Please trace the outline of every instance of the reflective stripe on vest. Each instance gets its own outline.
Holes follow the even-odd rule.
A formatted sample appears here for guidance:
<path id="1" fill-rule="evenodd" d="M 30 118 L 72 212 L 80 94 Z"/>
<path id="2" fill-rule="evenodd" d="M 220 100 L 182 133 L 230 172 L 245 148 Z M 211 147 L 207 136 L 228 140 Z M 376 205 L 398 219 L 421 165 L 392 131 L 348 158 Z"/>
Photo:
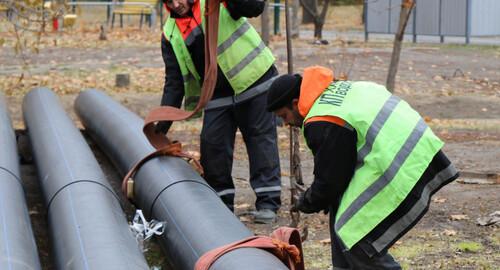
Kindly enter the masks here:
<path id="1" fill-rule="evenodd" d="M 449 166 L 437 174 L 430 182 L 426 184 L 421 194 L 421 196 L 418 200 L 408 212 L 391 225 L 391 227 L 375 240 L 373 241 L 372 245 L 377 252 L 382 252 L 391 242 L 394 239 L 408 227 L 416 221 L 426 209 L 431 195 L 438 189 L 448 180 L 458 173 L 456 169 L 451 163 Z"/>
<path id="2" fill-rule="evenodd" d="M 247 22 L 246 18 L 243 17 L 235 21 L 230 15 L 227 9 L 222 5 L 220 11 L 217 56 L 218 65 L 234 90 L 236 95 L 241 93 L 254 83 L 271 67 L 274 62 L 274 58 L 271 52 L 264 44 L 256 30 Z M 175 18 L 169 18 L 165 24 L 164 29 L 164 34 L 167 40 L 171 43 L 183 77 L 186 96 L 196 96 L 200 94 L 201 87 L 200 77 L 196 70 L 190 54 L 187 48 L 186 44 L 191 44 L 196 36 L 201 34 L 202 27 L 195 27 L 184 41 L 182 35 L 175 22 Z M 204 0 L 200 0 L 201 14 L 204 12 Z"/>
<path id="3" fill-rule="evenodd" d="M 166 22 L 163 29 L 165 38 L 171 43 L 173 49 L 180 68 L 183 80 L 186 99 L 190 97 L 199 96 L 201 91 L 201 87 L 200 83 L 201 77 L 197 72 L 188 50 L 184 40 L 183 41 L 182 35 L 175 22 L 175 19 L 169 18 Z M 197 104 L 189 104 L 185 103 L 185 109 L 192 109 Z M 193 36 L 196 35 L 196 31 L 192 31 L 187 38 L 188 39 Z M 201 27 L 196 27 L 199 29 Z M 190 106 L 191 108 L 187 108 Z"/>
<path id="4" fill-rule="evenodd" d="M 264 43 L 255 29 L 248 23 L 247 19 L 243 17 L 235 21 L 230 15 L 229 11 L 223 6 L 221 6 L 219 21 L 218 52 L 218 63 L 220 68 L 225 75 L 237 95 L 241 93 L 258 80 L 274 63 L 274 58 L 271 52 Z"/>
<path id="5" fill-rule="evenodd" d="M 419 115 L 407 103 L 392 95 L 381 85 L 365 82 L 342 82 L 334 82 L 320 95 L 305 118 L 306 122 L 310 117 L 331 115 L 342 118 L 356 130 L 357 138 L 358 164 L 348 187 L 344 193 L 336 215 L 335 230 L 345 246 L 349 249 L 365 236 L 399 206 L 415 185 L 437 152 L 443 145 L 442 141 L 434 135 Z"/>

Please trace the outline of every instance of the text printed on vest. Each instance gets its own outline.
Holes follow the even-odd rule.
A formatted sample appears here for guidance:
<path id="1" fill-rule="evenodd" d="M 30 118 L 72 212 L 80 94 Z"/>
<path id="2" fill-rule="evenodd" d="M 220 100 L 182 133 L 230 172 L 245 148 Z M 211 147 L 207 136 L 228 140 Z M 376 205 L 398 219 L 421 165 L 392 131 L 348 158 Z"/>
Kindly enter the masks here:
<path id="1" fill-rule="evenodd" d="M 329 85 L 325 92 L 320 96 L 319 104 L 325 104 L 337 106 L 341 106 L 346 95 L 351 88 L 352 83 L 344 81 L 342 81 L 338 83 L 333 83 Z"/>

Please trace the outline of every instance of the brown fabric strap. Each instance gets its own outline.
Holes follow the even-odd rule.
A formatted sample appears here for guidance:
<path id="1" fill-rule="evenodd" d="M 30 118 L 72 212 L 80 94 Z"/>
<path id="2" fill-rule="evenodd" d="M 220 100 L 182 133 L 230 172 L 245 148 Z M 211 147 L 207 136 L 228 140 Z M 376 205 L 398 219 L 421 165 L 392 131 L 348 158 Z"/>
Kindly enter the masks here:
<path id="1" fill-rule="evenodd" d="M 176 121 L 188 119 L 205 107 L 206 103 L 212 98 L 217 78 L 217 42 L 219 19 L 220 0 L 206 0 L 205 5 L 205 65 L 204 80 L 202 86 L 200 98 L 194 110 L 195 111 L 187 111 L 171 106 L 164 106 L 153 109 L 146 117 L 143 129 L 144 133 L 152 145 L 158 149 L 168 144 L 169 140 L 162 134 L 157 134 L 155 131 L 155 123 L 162 121 Z"/>
<path id="2" fill-rule="evenodd" d="M 220 0 L 207 0 L 205 3 L 205 24 L 206 28 L 205 35 L 205 62 L 204 81 L 202 86 L 200 99 L 194 111 L 187 111 L 171 106 L 163 106 L 151 110 L 145 119 L 143 131 L 148 140 L 157 149 L 145 157 L 134 165 L 126 175 L 122 182 L 122 190 L 127 198 L 132 199 L 128 189 L 128 184 L 129 180 L 133 183 L 131 179 L 143 164 L 152 158 L 164 155 L 168 155 L 187 158 L 193 161 L 196 168 L 203 175 L 203 169 L 199 162 L 192 156 L 182 151 L 180 143 L 172 142 L 164 134 L 156 133 L 155 124 L 160 121 L 176 121 L 188 119 L 201 110 L 212 97 L 217 78 L 217 42 L 219 19 Z"/>
<path id="3" fill-rule="evenodd" d="M 280 227 L 272 233 L 271 237 L 263 236 L 254 236 L 246 238 L 212 250 L 207 252 L 199 258 L 195 265 L 195 270 L 208 270 L 218 258 L 231 251 L 240 248 L 250 247 L 263 249 L 271 253 L 277 257 L 292 270 L 304 270 L 304 266 L 303 255 L 300 234 L 296 228 Z"/>
<path id="4" fill-rule="evenodd" d="M 129 196 L 129 192 L 127 183 L 129 180 L 133 181 L 132 179 L 142 165 L 148 161 L 156 157 L 165 155 L 174 156 L 178 157 L 185 158 L 192 161 L 196 171 L 202 175 L 204 174 L 203 169 L 201 165 L 197 159 L 192 155 L 183 151 L 181 143 L 177 141 L 174 141 L 155 151 L 149 154 L 145 157 L 137 162 L 129 171 L 125 176 L 122 181 L 122 191 L 129 200 L 133 199 Z"/>

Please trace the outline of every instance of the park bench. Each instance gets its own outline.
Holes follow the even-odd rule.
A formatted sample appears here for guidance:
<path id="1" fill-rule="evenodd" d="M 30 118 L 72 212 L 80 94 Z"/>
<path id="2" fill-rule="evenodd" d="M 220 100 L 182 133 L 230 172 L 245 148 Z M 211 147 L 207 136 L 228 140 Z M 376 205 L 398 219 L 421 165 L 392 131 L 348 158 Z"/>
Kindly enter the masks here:
<path id="1" fill-rule="evenodd" d="M 152 19 L 151 17 L 155 8 L 157 4 L 158 0 L 124 0 L 121 5 L 117 5 L 113 10 L 112 17 L 112 29 L 114 25 L 115 16 L 116 14 L 120 15 L 120 27 L 123 27 L 123 15 L 140 15 L 140 25 L 141 29 L 145 17 L 148 22 L 150 28 L 152 23 Z"/>
<path id="2" fill-rule="evenodd" d="M 9 13 L 10 11 L 8 7 L 4 4 L 0 3 L 0 12 L 5 12 L 5 13 L 7 17 L 8 19 L 9 17 Z"/>

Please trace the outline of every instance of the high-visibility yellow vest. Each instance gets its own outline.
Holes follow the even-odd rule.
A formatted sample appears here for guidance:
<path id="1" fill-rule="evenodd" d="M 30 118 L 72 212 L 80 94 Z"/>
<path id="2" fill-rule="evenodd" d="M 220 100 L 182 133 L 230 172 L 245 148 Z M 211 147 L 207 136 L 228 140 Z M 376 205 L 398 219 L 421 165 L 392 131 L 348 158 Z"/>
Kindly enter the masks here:
<path id="1" fill-rule="evenodd" d="M 234 90 L 236 95 L 241 93 L 258 80 L 273 64 L 275 60 L 270 50 L 264 43 L 255 29 L 248 23 L 247 19 L 243 17 L 237 20 L 233 19 L 224 5 L 221 3 L 219 19 L 217 57 L 217 61 L 220 68 Z M 164 26 L 165 37 L 171 43 L 182 73 L 184 84 L 184 89 L 186 98 L 200 96 L 201 88 L 200 76 L 197 72 L 180 30 L 177 26 L 174 18 L 170 17 L 166 22 Z M 204 11 L 204 0 L 201 0 L 200 5 L 202 15 Z M 204 16 L 202 20 L 202 26 L 204 23 Z"/>
<path id="2" fill-rule="evenodd" d="M 384 86 L 368 82 L 359 82 L 340 81 L 332 82 L 316 100 L 306 116 L 304 122 L 311 117 L 320 116 L 333 116 L 340 117 L 356 130 L 357 138 L 357 163 L 354 174 L 343 196 L 335 218 L 335 231 L 345 246 L 349 249 L 363 238 L 399 206 L 416 184 L 436 154 L 442 147 L 444 143 L 432 132 L 420 115 L 404 101 L 388 92 Z"/>

